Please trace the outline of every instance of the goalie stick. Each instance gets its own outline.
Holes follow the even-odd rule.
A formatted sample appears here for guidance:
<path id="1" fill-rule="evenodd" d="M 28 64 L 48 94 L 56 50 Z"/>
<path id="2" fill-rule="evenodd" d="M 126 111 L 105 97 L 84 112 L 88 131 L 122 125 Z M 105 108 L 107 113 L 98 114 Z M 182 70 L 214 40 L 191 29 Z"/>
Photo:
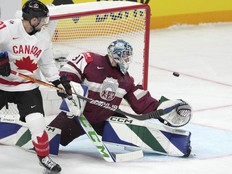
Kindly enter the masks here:
<path id="1" fill-rule="evenodd" d="M 168 113 L 172 110 L 179 106 L 177 105 L 173 105 L 175 106 L 168 108 L 170 109 L 159 109 L 152 112 L 146 114 L 142 114 L 138 115 L 129 113 L 121 110 L 117 105 L 114 105 L 110 106 L 110 103 L 107 103 L 102 101 L 96 100 L 82 96 L 78 94 L 74 94 L 79 98 L 84 100 L 90 103 L 106 109 L 108 109 L 120 114 L 139 120 L 156 119 L 163 118 L 160 116 L 162 116 Z M 65 90 L 48 83 L 34 78 L 18 72 L 11 70 L 11 73 L 17 76 L 21 77 L 25 79 L 44 86 L 58 90 Z M 167 125 L 174 127 L 180 127 L 185 125 L 189 122 L 191 117 L 189 117 L 189 119 L 183 123 L 182 123 L 178 125 L 174 125 L 167 120 L 164 120 Z"/>
<path id="2" fill-rule="evenodd" d="M 75 97 L 74 96 L 71 100 L 73 103 L 75 107 L 80 108 L 80 111 L 76 110 L 72 112 L 74 118 L 81 127 L 82 127 L 86 134 L 89 138 L 94 144 L 99 152 L 106 161 L 111 162 L 116 162 L 129 161 L 137 159 L 143 157 L 143 151 L 141 150 L 136 151 L 132 152 L 129 152 L 121 154 L 116 154 L 112 153 L 102 141 L 101 137 L 98 135 L 92 126 L 87 119 L 83 114 L 84 106 L 86 102 L 87 101 L 83 100 L 85 102 L 81 104 L 80 99 Z M 84 85 L 74 82 L 69 82 L 72 87 L 72 89 L 73 95 L 77 94 L 79 90 L 77 89 L 81 89 L 83 96 L 86 96 L 88 91 L 88 87 Z M 70 107 L 68 102 L 64 99 L 61 104 L 60 109 L 65 112 L 70 112 Z"/>

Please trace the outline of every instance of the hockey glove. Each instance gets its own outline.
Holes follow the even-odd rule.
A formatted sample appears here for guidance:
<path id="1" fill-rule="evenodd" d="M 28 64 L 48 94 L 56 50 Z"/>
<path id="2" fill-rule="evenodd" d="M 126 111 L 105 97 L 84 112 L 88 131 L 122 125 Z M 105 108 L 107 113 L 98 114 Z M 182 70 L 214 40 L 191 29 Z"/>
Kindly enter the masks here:
<path id="1" fill-rule="evenodd" d="M 11 71 L 10 65 L 9 61 L 8 54 L 7 52 L 0 52 L 0 75 L 4 76 L 6 77 L 10 75 Z"/>
<path id="2" fill-rule="evenodd" d="M 57 95 L 61 97 L 62 98 L 67 98 L 65 97 L 72 98 L 72 91 L 70 83 L 71 82 L 67 80 L 66 76 L 61 76 L 59 80 L 56 80 L 52 82 L 55 86 L 61 88 L 65 90 L 57 90 Z"/>
<path id="3" fill-rule="evenodd" d="M 174 100 L 176 101 L 169 100 L 166 98 L 162 96 L 160 100 L 159 101 L 159 105 L 157 109 L 162 109 L 164 113 L 164 115 L 159 118 L 159 121 L 167 125 L 174 127 L 180 127 L 185 125 L 190 121 L 191 117 L 191 108 L 189 104 L 182 100 Z"/>

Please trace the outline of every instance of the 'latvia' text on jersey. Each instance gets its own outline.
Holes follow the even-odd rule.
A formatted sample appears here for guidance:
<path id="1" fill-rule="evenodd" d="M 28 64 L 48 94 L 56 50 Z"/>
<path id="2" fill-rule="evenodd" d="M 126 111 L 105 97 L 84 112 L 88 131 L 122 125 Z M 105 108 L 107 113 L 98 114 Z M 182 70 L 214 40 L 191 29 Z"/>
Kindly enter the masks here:
<path id="1" fill-rule="evenodd" d="M 11 69 L 18 72 L 40 79 L 40 71 L 48 81 L 52 81 L 59 78 L 58 71 L 56 67 L 53 59 L 53 55 L 51 47 L 51 38 L 47 30 L 43 29 L 39 32 L 33 35 L 29 35 L 25 30 L 21 19 L 16 19 L 14 20 L 0 21 L 0 51 L 2 52 L 7 51 L 8 53 Z M 6 91 L 21 91 L 30 90 L 38 87 L 38 84 L 33 83 L 15 75 L 11 74 L 10 76 L 6 77 L 0 76 L 0 89 Z"/>

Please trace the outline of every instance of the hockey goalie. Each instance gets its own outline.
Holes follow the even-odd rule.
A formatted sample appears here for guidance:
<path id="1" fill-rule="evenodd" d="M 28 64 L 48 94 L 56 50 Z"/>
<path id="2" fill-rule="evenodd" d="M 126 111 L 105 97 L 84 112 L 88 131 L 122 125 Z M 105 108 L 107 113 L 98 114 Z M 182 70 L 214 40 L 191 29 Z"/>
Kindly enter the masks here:
<path id="1" fill-rule="evenodd" d="M 133 79 L 128 72 L 129 64 L 132 60 L 133 50 L 132 46 L 127 42 L 123 40 L 115 40 L 108 46 L 106 55 L 101 55 L 91 52 L 85 52 L 76 56 L 65 64 L 60 71 L 61 78 L 71 82 L 71 86 L 75 83 L 85 85 L 88 89 L 88 94 L 81 92 L 78 93 L 84 95 L 90 99 L 86 103 L 75 95 L 75 88 L 71 88 L 74 94 L 65 98 L 66 108 L 51 122 L 49 126 L 61 129 L 61 139 L 60 143 L 65 147 L 76 138 L 86 133 L 81 124 L 77 124 L 75 117 L 85 116 L 98 135 L 102 136 L 103 141 L 121 145 L 133 147 L 173 156 L 189 156 L 191 151 L 190 140 L 191 133 L 185 130 L 172 127 L 180 127 L 188 123 L 191 118 L 191 107 L 184 100 L 169 100 L 163 96 L 158 100 L 152 97 L 148 91 L 145 91 L 141 85 L 135 85 Z M 121 103 L 122 99 L 125 99 L 133 110 L 139 116 L 140 120 L 132 119 L 129 115 L 116 112 Z M 154 117 L 163 124 L 153 123 L 149 122 L 149 118 L 144 115 L 150 115 L 150 118 L 158 113 L 162 111 L 160 115 Z"/>

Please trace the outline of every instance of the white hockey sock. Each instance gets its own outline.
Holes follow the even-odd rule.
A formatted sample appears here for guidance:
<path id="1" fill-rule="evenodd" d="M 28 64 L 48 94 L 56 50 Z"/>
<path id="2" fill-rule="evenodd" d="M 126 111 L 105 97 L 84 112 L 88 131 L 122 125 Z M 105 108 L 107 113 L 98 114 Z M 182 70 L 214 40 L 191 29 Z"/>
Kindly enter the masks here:
<path id="1" fill-rule="evenodd" d="M 28 127 L 30 131 L 32 136 L 32 140 L 36 142 L 37 144 L 37 137 L 41 137 L 42 136 L 44 131 L 46 127 L 45 121 L 43 115 L 40 113 L 33 113 L 28 115 L 27 115 L 25 119 Z"/>

